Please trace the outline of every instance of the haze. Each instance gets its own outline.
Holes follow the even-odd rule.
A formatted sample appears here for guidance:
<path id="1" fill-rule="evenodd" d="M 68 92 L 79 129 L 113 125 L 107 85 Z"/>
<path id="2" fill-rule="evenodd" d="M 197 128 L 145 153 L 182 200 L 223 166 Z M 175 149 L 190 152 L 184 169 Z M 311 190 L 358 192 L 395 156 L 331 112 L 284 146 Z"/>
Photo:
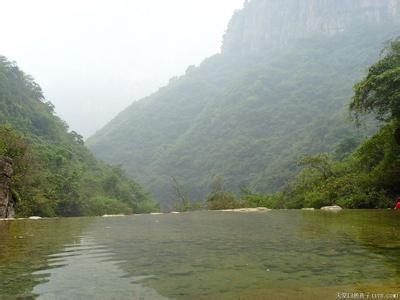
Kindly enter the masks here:
<path id="1" fill-rule="evenodd" d="M 48 0 L 0 0 L 3 13 L 0 19 L 0 30 L 3 42 L 0 53 L 17 62 L 20 67 L 33 76 L 43 88 L 46 98 L 55 104 L 57 113 L 69 123 L 70 127 L 87 137 L 99 129 L 132 102 L 149 94 L 168 82 L 169 78 L 182 74 L 189 65 L 198 64 L 205 58 L 220 51 L 222 36 L 235 9 L 241 8 L 244 0 L 148 0 L 144 1 L 130 0 L 64 0 L 60 1 Z"/>

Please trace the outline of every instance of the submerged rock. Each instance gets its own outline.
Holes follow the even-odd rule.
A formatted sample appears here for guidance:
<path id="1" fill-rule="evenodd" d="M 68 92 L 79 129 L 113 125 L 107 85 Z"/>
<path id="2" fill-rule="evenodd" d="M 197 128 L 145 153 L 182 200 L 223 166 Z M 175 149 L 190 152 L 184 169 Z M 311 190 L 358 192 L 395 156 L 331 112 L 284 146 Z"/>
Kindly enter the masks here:
<path id="1" fill-rule="evenodd" d="M 313 211 L 316 209 L 314 208 L 302 208 L 302 210 L 309 211 Z"/>
<path id="2" fill-rule="evenodd" d="M 321 210 L 326 211 L 340 211 L 344 208 L 339 207 L 341 206 L 335 205 L 334 206 L 330 206 L 322 207 Z"/>
<path id="3" fill-rule="evenodd" d="M 15 203 L 12 197 L 10 186 L 11 182 L 11 178 L 13 174 L 12 159 L 4 156 L 0 156 L 0 218 L 10 218 L 14 217 L 15 211 L 14 212 Z"/>

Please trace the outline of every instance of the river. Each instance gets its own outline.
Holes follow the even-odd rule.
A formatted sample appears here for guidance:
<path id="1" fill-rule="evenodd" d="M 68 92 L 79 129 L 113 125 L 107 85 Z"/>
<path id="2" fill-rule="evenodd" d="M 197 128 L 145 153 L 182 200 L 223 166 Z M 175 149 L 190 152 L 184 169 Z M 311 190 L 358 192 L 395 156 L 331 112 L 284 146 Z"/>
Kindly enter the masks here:
<path id="1" fill-rule="evenodd" d="M 123 217 L 112 217 L 0 221 L 0 299 L 204 299 L 341 299 L 345 296 L 371 297 L 400 297 L 400 212 L 388 210 L 347 210 L 337 213 L 317 211 L 278 210 L 258 213 L 207 212 L 155 215 L 138 215 Z"/>

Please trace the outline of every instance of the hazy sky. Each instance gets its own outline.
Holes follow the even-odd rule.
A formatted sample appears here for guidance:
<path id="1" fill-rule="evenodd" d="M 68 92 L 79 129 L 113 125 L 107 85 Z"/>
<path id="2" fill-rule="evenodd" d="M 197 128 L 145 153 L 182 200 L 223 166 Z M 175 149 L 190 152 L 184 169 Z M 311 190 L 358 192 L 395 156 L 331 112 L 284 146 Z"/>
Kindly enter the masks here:
<path id="1" fill-rule="evenodd" d="M 234 11 L 242 7 L 243 0 L 39 0 L 0 0 L 0 8 L 2 13 L 0 18 L 1 54 L 16 62 L 26 72 L 32 75 L 43 88 L 46 98 L 55 104 L 57 113 L 70 124 L 71 129 L 78 131 L 86 137 L 100 128 L 130 103 L 147 95 L 166 83 L 170 77 L 183 74 L 187 66 L 200 63 L 203 59 L 219 51 L 223 34 Z"/>

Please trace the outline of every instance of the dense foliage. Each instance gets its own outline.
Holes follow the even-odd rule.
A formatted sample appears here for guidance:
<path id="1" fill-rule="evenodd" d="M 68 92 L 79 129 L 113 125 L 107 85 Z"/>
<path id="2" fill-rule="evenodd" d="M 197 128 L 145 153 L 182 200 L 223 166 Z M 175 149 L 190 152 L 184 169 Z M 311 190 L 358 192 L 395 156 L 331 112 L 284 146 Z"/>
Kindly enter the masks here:
<path id="1" fill-rule="evenodd" d="M 383 58 L 370 67 L 367 77 L 355 86 L 355 94 L 349 108 L 355 113 L 356 117 L 362 114 L 374 113 L 377 118 L 382 121 L 389 121 L 391 120 L 400 121 L 400 38 L 391 42 L 382 52 Z"/>
<path id="2" fill-rule="evenodd" d="M 298 162 L 304 168 L 295 181 L 288 185 L 284 193 L 272 195 L 259 195 L 257 205 L 280 208 L 293 208 L 312 207 L 319 208 L 323 206 L 336 204 L 349 208 L 380 208 L 393 207 L 395 200 L 400 194 L 400 143 L 398 139 L 398 135 L 400 120 L 399 110 L 400 106 L 400 95 L 399 91 L 400 83 L 400 40 L 398 39 L 390 43 L 388 47 L 383 51 L 381 59 L 370 68 L 366 77 L 354 86 L 355 93 L 350 105 L 351 110 L 357 118 L 363 114 L 374 113 L 377 118 L 383 122 L 380 129 L 376 134 L 362 142 L 354 152 L 349 155 L 342 155 L 346 147 L 339 147 L 337 157 L 327 154 L 320 154 L 306 157 Z M 252 205 L 254 195 L 248 192 L 244 199 L 246 204 Z"/>
<path id="3" fill-rule="evenodd" d="M 219 177 L 215 179 L 212 185 L 212 190 L 206 199 L 205 203 L 207 208 L 211 210 L 232 209 L 240 207 L 240 203 L 236 199 L 236 197 L 234 193 L 225 190 L 223 178 Z"/>
<path id="4" fill-rule="evenodd" d="M 13 198 L 17 199 L 17 213 L 21 216 L 37 215 L 44 216 L 67 216 L 96 215 L 108 213 L 122 213 L 150 211 L 157 209 L 157 205 L 139 185 L 126 177 L 123 171 L 118 167 L 112 167 L 98 161 L 85 147 L 81 136 L 75 132 L 68 132 L 68 126 L 54 114 L 54 108 L 50 103 L 45 101 L 40 88 L 31 77 L 23 73 L 15 64 L 10 62 L 5 57 L 0 57 L 0 155 L 6 155 L 13 159 L 14 175 L 12 179 Z"/>
<path id="5" fill-rule="evenodd" d="M 393 37 L 394 27 L 384 25 L 372 27 L 366 26 L 329 37 L 314 37 L 287 45 L 283 48 L 272 48 L 255 55 L 220 54 L 206 60 L 198 67 L 190 67 L 184 76 L 171 80 L 170 84 L 148 98 L 136 102 L 87 142 L 97 156 L 111 163 L 122 164 L 125 170 L 136 178 L 164 202 L 174 201 L 170 179 L 173 175 L 188 192 L 191 199 L 204 199 L 211 188 L 213 179 L 217 174 L 224 177 L 227 188 L 237 193 L 243 188 L 261 193 L 281 191 L 296 175 L 300 169 L 295 163 L 304 156 L 323 152 L 332 153 L 336 151 L 344 156 L 352 152 L 366 135 L 375 132 L 376 128 L 369 125 L 357 130 L 349 117 L 347 107 L 354 83 L 360 78 L 366 67 L 376 59 L 384 42 Z"/>
<path id="6" fill-rule="evenodd" d="M 226 209 L 242 207 L 299 208 L 320 208 L 324 206 L 337 205 L 348 208 L 382 208 L 393 207 L 395 200 L 400 194 L 400 143 L 398 139 L 398 133 L 400 129 L 400 39 L 395 39 L 385 48 L 379 61 L 370 67 L 367 76 L 354 86 L 354 95 L 350 104 L 350 111 L 354 114 L 356 122 L 360 125 L 360 119 L 362 115 L 374 114 L 377 119 L 383 122 L 378 132 L 371 137 L 362 141 L 352 138 L 343 139 L 332 153 L 323 153 L 306 156 L 296 162 L 301 171 L 296 179 L 287 184 L 282 192 L 271 194 L 254 193 L 250 188 L 242 188 L 240 197 L 236 197 L 234 193 L 225 190 L 222 179 L 218 179 L 214 182 L 212 191 L 206 199 L 203 206 L 209 209 Z"/>

